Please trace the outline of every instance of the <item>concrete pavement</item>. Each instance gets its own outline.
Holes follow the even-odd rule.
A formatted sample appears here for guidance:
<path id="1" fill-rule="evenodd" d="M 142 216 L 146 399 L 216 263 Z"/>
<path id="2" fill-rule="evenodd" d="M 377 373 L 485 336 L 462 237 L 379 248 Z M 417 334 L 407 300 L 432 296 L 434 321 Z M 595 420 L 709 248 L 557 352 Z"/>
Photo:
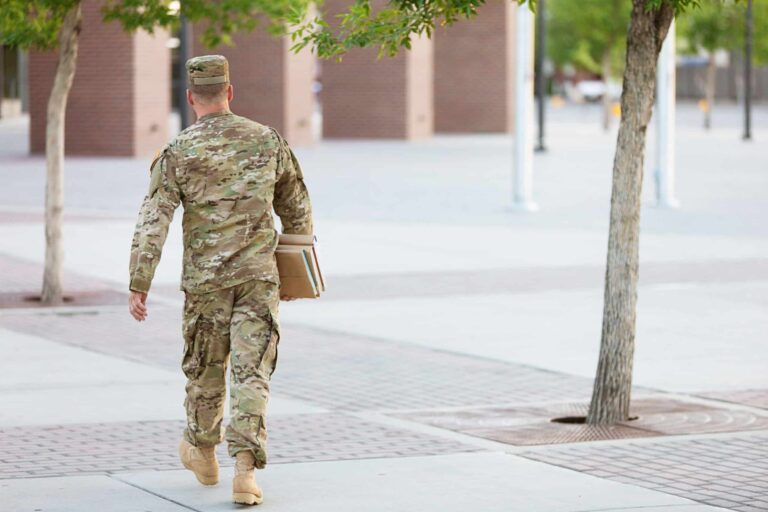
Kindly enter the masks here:
<path id="1" fill-rule="evenodd" d="M 756 116 L 756 143 L 740 142 L 732 113 L 710 134 L 700 130 L 695 112 L 684 108 L 677 124 L 680 210 L 653 209 L 650 169 L 645 183 L 635 383 L 640 423 L 605 432 L 549 423 L 549 417 L 577 412 L 587 402 L 598 351 L 611 154 L 616 135 L 599 131 L 597 110 L 573 109 L 553 113 L 548 154 L 536 156 L 535 190 L 542 212 L 525 216 L 508 211 L 510 150 L 508 138 L 499 136 L 440 137 L 424 142 L 333 142 L 298 150 L 315 204 L 321 256 L 330 289 L 324 300 L 282 304 L 283 341 L 271 399 L 271 466 L 260 474 L 270 510 L 375 510 L 652 511 L 768 510 L 768 473 L 764 423 L 768 417 L 768 348 L 766 344 L 768 292 L 768 158 L 758 141 L 768 135 L 768 110 L 761 106 Z M 230 510 L 226 464 L 222 485 L 201 489 L 175 459 L 175 446 L 183 424 L 183 378 L 179 370 L 180 236 L 178 221 L 171 231 L 150 300 L 150 320 L 142 326 L 131 322 L 122 305 L 73 305 L 56 310 L 32 307 L 0 309 L 0 493 L 9 511 Z M 71 158 L 67 162 L 66 268 L 71 289 L 125 291 L 128 249 L 138 204 L 146 186 L 146 162 L 127 159 Z M 42 160 L 23 156 L 21 124 L 0 124 L 0 178 L 0 293 L 36 291 L 42 262 Z"/>

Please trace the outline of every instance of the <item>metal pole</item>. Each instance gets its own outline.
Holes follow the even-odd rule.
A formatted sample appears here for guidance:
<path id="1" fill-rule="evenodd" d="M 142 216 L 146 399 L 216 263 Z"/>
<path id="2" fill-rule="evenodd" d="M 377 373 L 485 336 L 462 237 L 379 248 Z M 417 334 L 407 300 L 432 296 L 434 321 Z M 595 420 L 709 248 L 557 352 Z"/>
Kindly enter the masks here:
<path id="1" fill-rule="evenodd" d="M 656 193 L 656 206 L 664 208 L 679 208 L 679 203 L 675 196 L 675 159 L 674 155 L 675 143 L 674 131 L 675 121 L 675 75 L 676 71 L 675 44 L 675 24 L 673 20 L 659 55 L 657 66 L 656 115 L 656 167 L 655 171 Z"/>
<path id="2" fill-rule="evenodd" d="M 28 54 L 26 50 L 18 49 L 18 58 L 19 96 L 21 100 L 21 106 L 22 112 L 28 112 L 29 108 L 28 74 Z"/>
<path id="3" fill-rule="evenodd" d="M 177 85 L 178 109 L 180 120 L 180 125 L 182 130 L 190 125 L 190 114 L 186 99 L 186 62 L 190 57 L 189 47 L 190 41 L 190 27 L 187 19 L 185 15 L 181 13 L 180 18 L 179 38 L 178 61 L 178 78 Z"/>
<path id="4" fill-rule="evenodd" d="M 532 198 L 533 138 L 533 62 L 533 32 L 532 13 L 527 5 L 516 6 L 515 83 L 514 163 L 513 176 L 513 209 L 520 211 L 534 211 L 538 209 Z"/>
<path id="5" fill-rule="evenodd" d="M 537 0 L 536 26 L 537 48 L 535 67 L 535 71 L 538 107 L 538 141 L 534 151 L 541 152 L 546 151 L 544 140 L 545 126 L 544 128 L 545 118 L 546 81 L 544 74 L 544 62 L 546 54 L 545 39 L 546 39 L 545 28 L 545 0 Z"/>
<path id="6" fill-rule="evenodd" d="M 753 30 L 752 0 L 747 0 L 745 25 L 744 72 L 744 129 L 743 140 L 751 140 L 751 114 L 752 58 Z"/>
<path id="7" fill-rule="evenodd" d="M 3 109 L 2 107 L 5 95 L 5 80 L 4 67 L 4 54 L 5 46 L 0 44 L 0 119 L 2 119 L 2 115 Z"/>

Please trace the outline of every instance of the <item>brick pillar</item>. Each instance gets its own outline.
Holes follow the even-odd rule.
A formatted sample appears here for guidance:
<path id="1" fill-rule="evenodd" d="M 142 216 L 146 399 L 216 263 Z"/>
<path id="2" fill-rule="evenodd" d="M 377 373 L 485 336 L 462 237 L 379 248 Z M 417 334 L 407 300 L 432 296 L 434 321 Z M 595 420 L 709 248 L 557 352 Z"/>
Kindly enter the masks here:
<path id="1" fill-rule="evenodd" d="M 312 119 L 315 103 L 312 87 L 315 75 L 315 58 L 308 49 L 297 54 L 290 51 L 290 38 L 277 38 L 268 34 L 264 29 L 257 28 L 253 33 L 238 34 L 233 38 L 234 46 L 221 46 L 214 49 L 206 49 L 195 36 L 194 55 L 215 54 L 223 55 L 229 60 L 230 77 L 234 90 L 234 97 L 231 107 L 233 112 L 263 124 L 271 126 L 278 130 L 292 146 L 311 144 L 314 140 L 312 128 Z"/>
<path id="2" fill-rule="evenodd" d="M 492 1 L 479 8 L 477 17 L 471 20 L 462 20 L 452 26 L 437 28 L 434 37 L 434 84 L 435 132 L 511 132 L 514 122 L 514 41 L 515 7 L 514 2 L 502 1 Z"/>
<path id="3" fill-rule="evenodd" d="M 125 156 L 151 156 L 168 142 L 168 120 L 170 109 L 170 53 L 166 46 L 167 32 L 156 30 L 154 36 L 141 32 L 131 35 L 124 33 L 118 23 L 102 23 L 99 1 L 87 0 L 83 3 L 83 21 L 76 72 L 67 107 L 65 148 L 67 154 Z M 42 153 L 45 149 L 45 128 L 48 95 L 52 86 L 57 60 L 57 52 L 33 52 L 29 56 L 30 149 L 32 153 Z"/>
<path id="4" fill-rule="evenodd" d="M 377 49 L 354 49 L 344 56 L 342 62 L 324 61 L 322 65 L 322 80 L 323 138 L 386 138 L 417 139 L 431 136 L 433 131 L 432 88 L 432 41 L 425 38 L 414 39 L 410 51 L 403 50 L 394 58 L 384 57 L 377 59 Z M 327 0 L 324 4 L 328 11 L 327 19 L 332 20 L 333 13 L 339 12 L 350 4 L 349 0 Z"/>

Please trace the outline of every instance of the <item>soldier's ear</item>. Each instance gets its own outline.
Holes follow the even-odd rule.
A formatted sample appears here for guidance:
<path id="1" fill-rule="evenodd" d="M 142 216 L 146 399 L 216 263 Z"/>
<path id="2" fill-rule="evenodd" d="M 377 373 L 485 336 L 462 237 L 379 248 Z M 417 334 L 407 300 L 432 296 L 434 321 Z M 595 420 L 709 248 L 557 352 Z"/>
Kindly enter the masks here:
<path id="1" fill-rule="evenodd" d="M 233 97 L 233 88 L 232 84 L 229 84 L 227 88 L 227 101 L 230 102 L 232 101 Z"/>
<path id="2" fill-rule="evenodd" d="M 188 89 L 187 88 L 186 93 L 187 101 L 190 106 L 194 105 L 194 101 L 193 96 L 190 90 Z"/>

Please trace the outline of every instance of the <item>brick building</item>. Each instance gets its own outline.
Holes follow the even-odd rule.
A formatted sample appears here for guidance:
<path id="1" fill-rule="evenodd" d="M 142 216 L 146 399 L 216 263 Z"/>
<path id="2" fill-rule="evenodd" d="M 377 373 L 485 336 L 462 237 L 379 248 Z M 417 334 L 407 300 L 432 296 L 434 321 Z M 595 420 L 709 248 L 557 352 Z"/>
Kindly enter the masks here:
<path id="1" fill-rule="evenodd" d="M 341 62 L 325 61 L 320 65 L 308 51 L 293 55 L 288 38 L 276 39 L 262 32 L 235 35 L 235 46 L 207 50 L 195 41 L 192 53 L 222 53 L 230 59 L 235 96 L 232 108 L 236 112 L 277 128 L 296 146 L 313 142 L 312 118 L 316 111 L 322 108 L 322 129 L 324 138 L 386 138 L 417 139 L 431 136 L 435 132 L 510 132 L 512 113 L 511 59 L 515 5 L 505 2 L 494 2 L 483 6 L 478 19 L 439 29 L 433 39 L 415 38 L 411 49 L 391 58 L 377 59 L 376 49 L 352 50 Z M 171 72 L 171 37 L 167 32 L 125 34 L 116 23 L 105 24 L 101 21 L 98 0 L 85 0 L 78 65 L 67 111 L 66 150 L 68 154 L 134 156 L 151 155 L 169 139 Z M 31 152 L 44 152 L 46 104 L 56 65 L 56 52 L 30 52 L 28 61 Z M 324 4 L 331 14 L 348 6 L 349 0 L 329 0 Z M 318 77 L 323 87 L 318 96 L 313 88 Z"/>
<path id="2" fill-rule="evenodd" d="M 166 32 L 158 29 L 153 36 L 143 32 L 128 35 L 115 23 L 106 24 L 101 21 L 100 3 L 94 0 L 85 0 L 83 4 L 83 20 L 79 46 L 79 58 L 66 113 L 66 135 L 65 146 L 67 154 L 131 156 L 151 155 L 166 143 L 168 136 L 168 120 L 170 109 L 170 51 L 166 45 L 168 37 Z M 47 100 L 53 81 L 57 59 L 56 52 L 33 52 L 29 54 L 29 80 L 30 148 L 33 153 L 44 152 Z"/>

